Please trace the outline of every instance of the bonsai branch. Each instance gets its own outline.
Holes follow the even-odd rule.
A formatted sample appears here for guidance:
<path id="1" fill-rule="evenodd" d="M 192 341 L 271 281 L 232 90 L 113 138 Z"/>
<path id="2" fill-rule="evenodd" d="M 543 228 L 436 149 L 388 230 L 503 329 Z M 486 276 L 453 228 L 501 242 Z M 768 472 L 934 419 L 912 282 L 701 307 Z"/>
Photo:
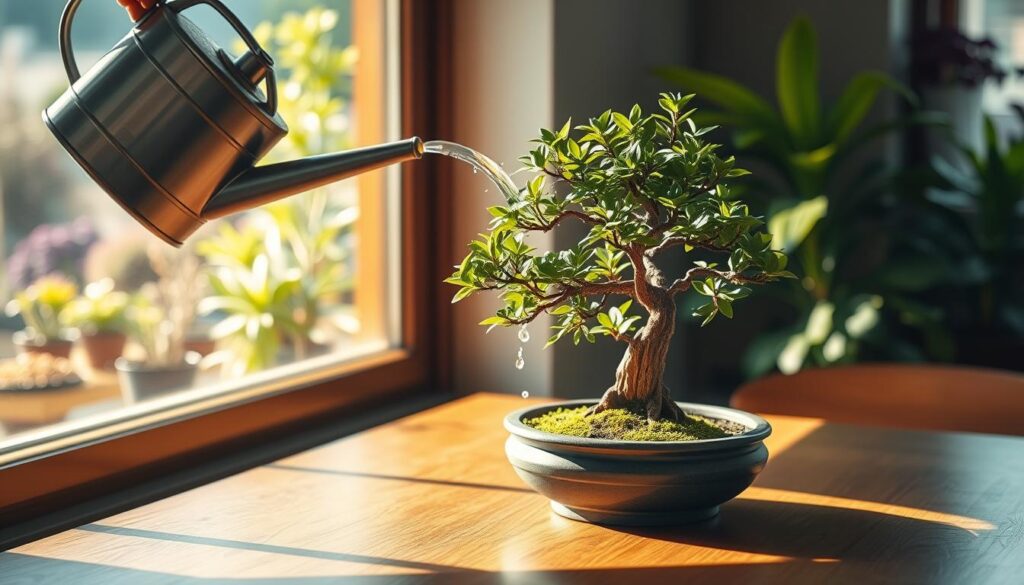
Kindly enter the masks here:
<path id="1" fill-rule="evenodd" d="M 764 275 L 749 276 L 739 273 L 731 271 L 721 271 L 709 268 L 701 267 L 691 268 L 682 278 L 676 279 L 669 288 L 669 292 L 673 295 L 684 292 L 690 289 L 693 281 L 698 278 L 712 277 L 738 285 L 747 284 L 759 284 L 769 281 Z"/>
<path id="2" fill-rule="evenodd" d="M 602 296 L 602 301 L 594 311 L 581 312 L 580 316 L 585 319 L 593 317 L 601 310 L 608 296 L 614 294 L 632 296 L 634 288 L 633 281 L 626 281 L 599 283 L 587 283 L 576 286 L 562 287 L 558 292 L 540 297 L 542 302 L 529 314 L 520 318 L 509 318 L 508 323 L 514 325 L 520 325 L 530 323 L 541 314 L 576 296 Z M 506 284 L 499 283 L 484 288 L 488 290 L 494 290 L 505 288 Z"/>
<path id="3" fill-rule="evenodd" d="M 597 225 L 605 223 L 578 210 L 564 210 L 557 215 L 548 222 L 544 224 L 538 223 L 517 223 L 517 228 L 525 230 L 547 232 L 553 229 L 562 221 L 570 217 L 575 218 L 586 224 L 593 225 Z"/>
<path id="4" fill-rule="evenodd" d="M 715 252 L 731 252 L 738 240 L 738 236 L 725 244 L 717 244 L 711 240 L 702 240 L 685 237 L 676 237 L 668 238 L 648 251 L 650 255 L 655 255 L 660 253 L 667 249 L 676 246 L 688 245 L 694 248 L 699 248 Z"/>

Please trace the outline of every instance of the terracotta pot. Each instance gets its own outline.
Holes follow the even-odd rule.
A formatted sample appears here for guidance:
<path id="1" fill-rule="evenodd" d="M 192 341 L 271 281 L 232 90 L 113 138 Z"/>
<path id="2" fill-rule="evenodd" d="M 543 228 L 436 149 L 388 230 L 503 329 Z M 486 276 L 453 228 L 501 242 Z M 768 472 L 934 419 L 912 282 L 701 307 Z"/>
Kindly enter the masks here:
<path id="1" fill-rule="evenodd" d="M 731 408 L 679 402 L 684 411 L 706 417 L 740 423 L 747 431 L 723 438 L 686 441 L 632 441 L 586 438 L 547 433 L 528 426 L 521 421 L 561 407 L 591 406 L 597 401 L 580 400 L 527 408 L 508 414 L 503 425 L 511 433 L 506 443 L 506 453 L 516 472 L 532 489 L 548 497 L 555 512 L 570 519 L 608 525 L 667 525 L 701 521 L 717 515 L 719 505 L 735 497 L 748 487 L 767 462 L 768 454 L 762 441 L 772 432 L 769 424 L 761 417 Z"/>
<path id="2" fill-rule="evenodd" d="M 31 337 L 24 331 L 17 331 L 12 335 L 12 340 L 20 353 L 27 354 L 48 354 L 56 357 L 69 358 L 70 356 L 73 343 L 71 339 L 51 339 L 39 340 Z"/>
<path id="3" fill-rule="evenodd" d="M 116 368 L 123 398 L 128 404 L 150 399 L 180 390 L 188 389 L 194 382 L 201 356 L 194 352 L 187 352 L 184 363 L 168 366 L 151 366 L 145 363 L 128 360 L 122 357 L 115 361 Z"/>
<path id="4" fill-rule="evenodd" d="M 79 339 L 85 352 L 91 367 L 97 370 L 112 370 L 117 359 L 122 355 L 126 341 L 126 337 L 123 333 L 113 332 L 102 332 L 93 334 L 84 335 Z"/>
<path id="5" fill-rule="evenodd" d="M 204 357 L 212 353 L 216 350 L 216 341 L 211 338 L 188 338 L 185 342 L 185 350 L 197 353 Z"/>

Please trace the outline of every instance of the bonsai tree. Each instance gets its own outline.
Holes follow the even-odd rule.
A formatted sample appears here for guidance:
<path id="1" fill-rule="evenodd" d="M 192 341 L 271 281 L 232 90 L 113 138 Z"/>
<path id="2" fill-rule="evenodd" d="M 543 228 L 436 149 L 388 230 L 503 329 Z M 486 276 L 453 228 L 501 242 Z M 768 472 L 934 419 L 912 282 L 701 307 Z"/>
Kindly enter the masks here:
<path id="1" fill-rule="evenodd" d="M 763 231 L 761 219 L 750 215 L 746 205 L 730 196 L 727 180 L 748 173 L 734 166 L 734 158 L 718 156 L 719 146 L 701 140 L 713 128 L 698 128 L 687 105 L 693 95 L 661 94 L 658 113 L 646 115 L 635 105 L 628 114 L 609 111 L 572 130 L 571 120 L 556 131 L 542 129 L 537 147 L 521 160 L 535 176 L 513 201 L 489 209 L 494 219 L 447 282 L 460 286 L 453 303 L 481 291 L 500 290 L 503 306 L 481 324 L 506 327 L 527 324 L 546 312 L 555 318 L 549 345 L 569 336 L 576 344 L 604 335 L 626 344 L 625 354 L 617 369 L 615 381 L 589 413 L 623 407 L 652 420 L 685 420 L 662 381 L 676 320 L 676 296 L 692 291 L 706 299 L 694 312 L 705 325 L 720 314 L 732 319 L 734 302 L 750 294 L 749 286 L 787 277 L 785 255 L 771 248 L 772 236 Z M 577 245 L 562 251 L 537 252 L 523 237 L 527 232 L 547 232 L 570 220 L 590 228 Z M 690 261 L 673 275 L 657 262 L 672 248 L 682 248 Z M 646 315 L 633 312 L 634 300 Z"/>

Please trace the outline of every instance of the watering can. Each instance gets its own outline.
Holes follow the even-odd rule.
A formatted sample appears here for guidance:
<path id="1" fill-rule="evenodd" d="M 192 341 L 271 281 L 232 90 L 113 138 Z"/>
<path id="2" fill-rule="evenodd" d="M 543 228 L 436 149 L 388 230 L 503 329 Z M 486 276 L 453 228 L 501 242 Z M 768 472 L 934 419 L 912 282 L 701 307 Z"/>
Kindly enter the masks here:
<path id="1" fill-rule="evenodd" d="M 254 166 L 289 130 L 277 111 L 277 91 L 273 60 L 242 22 L 218 0 L 174 0 L 160 3 L 136 23 L 131 31 L 82 76 L 73 53 L 70 30 L 81 0 L 70 0 L 62 15 L 59 32 L 61 54 L 71 87 L 43 112 L 43 120 L 74 159 L 117 203 L 150 231 L 177 247 L 207 220 L 258 206 L 383 166 L 419 158 L 424 150 L 419 138 L 262 166 Z M 181 13 L 201 3 L 215 9 L 237 32 L 248 49 L 238 58 L 215 44 L 200 28 Z"/>

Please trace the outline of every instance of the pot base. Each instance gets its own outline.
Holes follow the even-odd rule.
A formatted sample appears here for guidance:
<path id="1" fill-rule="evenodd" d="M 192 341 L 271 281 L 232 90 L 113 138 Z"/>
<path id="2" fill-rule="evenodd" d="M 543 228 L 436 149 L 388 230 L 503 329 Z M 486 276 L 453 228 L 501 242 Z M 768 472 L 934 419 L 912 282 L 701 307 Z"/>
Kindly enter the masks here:
<path id="1" fill-rule="evenodd" d="M 664 513 L 620 512 L 609 510 L 599 510 L 571 508 L 553 500 L 549 503 L 554 512 L 561 516 L 572 520 L 596 524 L 619 526 L 653 526 L 678 525 L 701 522 L 717 516 L 719 512 L 719 506 L 714 506 L 707 508 Z"/>

